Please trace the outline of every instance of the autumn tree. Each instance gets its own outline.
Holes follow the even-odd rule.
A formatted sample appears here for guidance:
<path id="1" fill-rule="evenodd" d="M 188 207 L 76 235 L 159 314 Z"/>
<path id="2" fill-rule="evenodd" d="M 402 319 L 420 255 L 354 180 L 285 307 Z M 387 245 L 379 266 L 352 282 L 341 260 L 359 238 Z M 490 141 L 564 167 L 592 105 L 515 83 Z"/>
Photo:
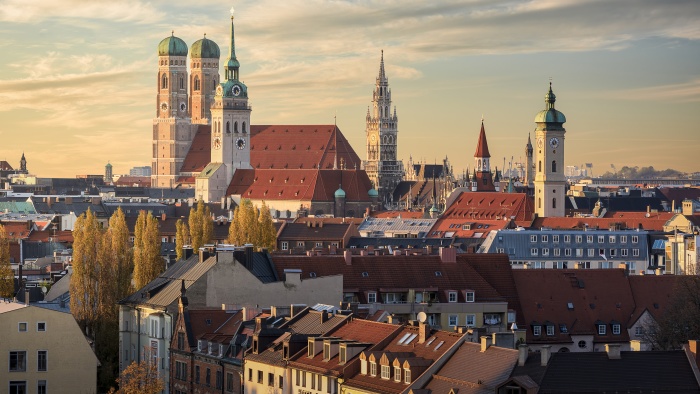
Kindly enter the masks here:
<path id="1" fill-rule="evenodd" d="M 14 273 L 11 267 L 10 261 L 9 244 L 9 240 L 4 226 L 0 225 L 0 297 L 8 298 L 12 298 L 14 294 Z"/>
<path id="2" fill-rule="evenodd" d="M 177 260 L 181 260 L 184 256 L 184 246 L 189 243 L 189 229 L 186 223 L 184 223 L 180 218 L 176 223 L 176 252 Z"/>
<path id="3" fill-rule="evenodd" d="M 197 250 L 204 245 L 212 242 L 213 236 L 213 220 L 211 217 L 211 212 L 208 206 L 201 200 L 199 200 L 196 208 L 191 208 L 189 219 L 188 218 L 191 245 L 194 250 Z"/>
<path id="4" fill-rule="evenodd" d="M 69 288 L 70 292 L 70 309 L 77 322 L 88 336 L 92 337 L 95 323 L 98 318 L 98 293 L 97 284 L 99 279 L 98 260 L 99 251 L 102 235 L 99 223 L 93 212 L 89 209 L 77 218 L 73 231 L 73 253 L 72 260 L 73 272 L 71 276 Z"/>
<path id="5" fill-rule="evenodd" d="M 230 225 L 229 230 L 228 243 L 236 245 L 241 245 L 249 243 L 254 245 L 272 250 L 276 245 L 276 232 L 270 211 L 264 202 L 260 209 L 256 208 L 249 199 L 243 199 L 238 207 L 234 210 L 233 219 Z"/>
<path id="6" fill-rule="evenodd" d="M 258 235 L 258 245 L 269 250 L 274 250 L 276 247 L 276 238 L 277 232 L 269 209 L 263 200 L 259 213 L 259 217 L 257 225 Z"/>
<path id="7" fill-rule="evenodd" d="M 119 388 L 117 391 L 112 390 L 111 393 L 130 394 L 153 394 L 161 392 L 165 389 L 164 381 L 158 376 L 158 363 L 150 357 L 150 352 L 144 352 L 145 356 L 141 362 L 134 361 L 126 368 L 122 371 L 117 381 Z"/>
<path id="8" fill-rule="evenodd" d="M 145 211 L 140 211 L 135 228 L 134 251 L 134 280 L 135 288 L 140 289 L 154 279 L 165 270 L 165 262 L 161 255 L 161 246 L 160 233 L 157 220 L 154 216 Z"/>
<path id="9" fill-rule="evenodd" d="M 677 283 L 672 292 L 668 306 L 659 319 L 646 325 L 644 329 L 643 339 L 651 344 L 654 350 L 667 350 L 678 349 L 689 340 L 700 338 L 700 277 L 696 275 L 688 275 L 676 277 Z"/>

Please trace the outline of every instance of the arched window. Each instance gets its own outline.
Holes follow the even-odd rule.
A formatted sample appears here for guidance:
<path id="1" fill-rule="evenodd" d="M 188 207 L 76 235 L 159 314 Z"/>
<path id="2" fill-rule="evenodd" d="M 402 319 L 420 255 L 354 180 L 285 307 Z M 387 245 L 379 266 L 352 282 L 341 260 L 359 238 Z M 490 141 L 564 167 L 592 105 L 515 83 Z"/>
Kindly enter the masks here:
<path id="1" fill-rule="evenodd" d="M 478 166 L 478 170 L 481 170 L 482 168 L 482 161 L 480 158 L 478 161 L 477 168 Z"/>
<path id="2" fill-rule="evenodd" d="M 552 201 L 552 208 L 554 208 L 555 210 L 556 206 L 556 198 L 553 198 Z"/>
<path id="3" fill-rule="evenodd" d="M 542 172 L 542 161 L 539 161 L 538 172 Z"/>
<path id="4" fill-rule="evenodd" d="M 236 122 L 238 121 L 234 122 L 234 132 L 237 133 L 239 132 L 238 126 L 238 122 Z"/>
<path id="5" fill-rule="evenodd" d="M 556 168 L 556 162 L 557 161 L 553 160 L 551 166 L 552 169 L 551 170 L 553 173 L 557 171 Z"/>
<path id="6" fill-rule="evenodd" d="M 168 82 L 167 75 L 165 74 L 163 74 L 162 79 L 161 88 L 163 89 L 167 89 L 168 87 Z"/>
<path id="7" fill-rule="evenodd" d="M 387 105 L 385 108 L 385 114 L 387 117 L 391 114 L 390 113 Z"/>
<path id="8" fill-rule="evenodd" d="M 379 112 L 380 118 L 383 117 L 383 110 L 380 106 L 379 108 Z"/>
<path id="9" fill-rule="evenodd" d="M 246 133 L 246 123 L 244 122 L 242 122 L 242 133 Z"/>
<path id="10" fill-rule="evenodd" d="M 195 91 L 199 91 L 200 89 L 200 81 L 198 77 L 199 76 L 195 76 L 194 81 L 194 89 Z"/>
<path id="11" fill-rule="evenodd" d="M 182 77 L 180 77 L 179 82 L 179 86 L 180 84 L 179 88 L 181 89 L 185 89 L 184 78 Z"/>
<path id="12" fill-rule="evenodd" d="M 229 133 L 231 132 L 230 127 L 230 123 L 228 120 L 226 123 L 226 132 Z"/>

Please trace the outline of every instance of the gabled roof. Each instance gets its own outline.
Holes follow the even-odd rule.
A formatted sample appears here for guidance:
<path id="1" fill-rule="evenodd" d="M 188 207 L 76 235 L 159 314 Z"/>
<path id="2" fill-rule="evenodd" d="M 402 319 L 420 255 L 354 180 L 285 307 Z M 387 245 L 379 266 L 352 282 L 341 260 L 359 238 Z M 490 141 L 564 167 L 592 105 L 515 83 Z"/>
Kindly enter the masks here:
<path id="1" fill-rule="evenodd" d="M 668 202 L 670 207 L 674 202 L 676 208 L 680 208 L 683 200 L 688 199 L 696 200 L 700 199 L 700 187 L 665 187 L 663 188 L 656 188 L 656 195 L 661 198 Z"/>
<path id="2" fill-rule="evenodd" d="M 696 380 L 685 352 L 681 350 L 674 351 L 657 351 L 621 352 L 621 359 L 609 359 L 606 352 L 577 352 L 552 354 L 539 389 L 539 394 L 558 393 L 613 393 L 617 392 L 654 393 L 699 393 L 700 389 Z"/>
<path id="3" fill-rule="evenodd" d="M 491 157 L 489 152 L 488 145 L 485 132 L 484 124 L 482 120 L 481 127 L 479 137 L 476 150 L 474 157 L 481 158 L 489 158 Z"/>
<path id="4" fill-rule="evenodd" d="M 628 327 L 636 323 L 645 311 L 648 311 L 657 322 L 661 316 L 672 301 L 674 292 L 680 284 L 686 277 L 677 275 L 636 275 L 629 277 L 629 283 L 635 303 L 635 307 L 627 323 Z"/>
<path id="5" fill-rule="evenodd" d="M 447 302 L 444 290 L 474 290 L 477 302 L 506 300 L 467 263 L 472 260 L 476 260 L 496 262 L 502 260 L 507 261 L 507 255 L 483 254 L 471 254 L 458 259 L 456 263 L 442 263 L 439 256 L 369 256 L 365 257 L 353 256 L 350 264 L 346 264 L 343 256 L 300 256 L 274 255 L 273 260 L 279 276 L 283 275 L 285 269 L 302 269 L 301 278 L 309 277 L 312 272 L 318 277 L 342 274 L 344 289 L 359 293 L 360 302 L 366 302 L 364 291 L 381 291 L 381 289 L 436 289 L 441 302 Z"/>
<path id="6" fill-rule="evenodd" d="M 224 342 L 212 340 L 219 336 L 232 337 L 236 332 L 243 318 L 242 311 L 232 312 L 220 309 L 189 309 L 185 311 L 186 316 L 185 320 L 187 328 L 187 334 L 191 341 L 190 346 L 196 348 L 196 341 L 200 339 L 206 339 L 213 342 L 220 343 Z"/>
<path id="7" fill-rule="evenodd" d="M 305 223 L 287 223 L 282 229 L 276 238 L 279 240 L 334 240 L 343 239 L 351 224 L 325 224 L 322 226 L 312 226 Z"/>
<path id="8" fill-rule="evenodd" d="M 570 335 L 594 335 L 594 342 L 628 342 L 630 339 L 625 325 L 635 306 L 627 277 L 623 269 L 565 270 L 524 269 L 512 271 L 524 316 L 516 321 L 519 326 L 526 329 L 526 338 L 528 343 L 544 344 L 549 343 L 571 343 Z M 606 335 L 599 335 L 596 326 L 597 322 L 602 322 L 607 326 Z M 620 335 L 613 335 L 611 325 L 615 321 L 621 325 Z M 541 335 L 533 336 L 532 325 L 541 325 Z M 547 336 L 545 325 L 554 325 L 554 335 Z M 567 332 L 561 332 L 562 323 L 566 326 Z"/>
<path id="9" fill-rule="evenodd" d="M 511 220 L 472 220 L 464 218 L 441 217 L 430 230 L 427 236 L 431 238 L 439 238 L 443 237 L 448 238 L 484 238 L 488 235 L 490 231 L 508 228 L 511 224 Z"/>
<path id="10" fill-rule="evenodd" d="M 211 156 L 211 125 L 198 125 L 196 132 L 189 150 L 184 160 L 180 170 L 181 173 L 188 173 L 199 172 L 210 162 Z"/>
<path id="11" fill-rule="evenodd" d="M 454 193 L 458 193 L 455 198 L 450 197 L 453 201 L 448 207 L 442 217 L 445 218 L 463 218 L 467 220 L 499 220 L 504 218 L 513 219 L 516 223 L 528 226 L 532 221 L 534 210 L 534 205 L 532 199 L 523 193 L 510 193 L 458 191 L 458 189 Z"/>
<path id="12" fill-rule="evenodd" d="M 325 312 L 321 312 L 313 310 L 307 308 L 306 310 L 301 312 L 283 325 L 279 327 L 288 330 L 293 334 L 323 335 L 349 319 L 349 315 L 331 314 Z"/>

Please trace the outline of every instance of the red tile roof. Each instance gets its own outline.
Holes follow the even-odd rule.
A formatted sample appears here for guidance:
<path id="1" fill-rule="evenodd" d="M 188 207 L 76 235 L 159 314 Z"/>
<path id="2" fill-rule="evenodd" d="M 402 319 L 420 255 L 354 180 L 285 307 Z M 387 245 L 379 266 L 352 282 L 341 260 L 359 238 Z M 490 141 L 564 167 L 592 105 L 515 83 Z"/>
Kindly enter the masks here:
<path id="1" fill-rule="evenodd" d="M 447 218 L 440 218 L 431 229 L 428 235 L 429 238 L 441 238 L 448 237 L 449 232 L 453 234 L 449 238 L 484 238 L 493 230 L 501 230 L 509 227 L 511 220 L 471 220 L 463 218 L 455 218 L 449 217 Z M 464 229 L 464 225 L 469 225 L 469 229 Z"/>
<path id="2" fill-rule="evenodd" d="M 117 186 L 125 186 L 150 187 L 151 185 L 151 178 L 147 176 L 121 176 L 114 184 Z"/>
<path id="3" fill-rule="evenodd" d="M 183 173 L 196 173 L 201 172 L 210 161 L 211 157 L 211 125 L 199 125 L 196 132 L 189 150 L 183 162 L 180 172 Z"/>
<path id="4" fill-rule="evenodd" d="M 489 158 L 491 157 L 489 151 L 486 137 L 485 132 L 484 124 L 482 120 L 481 127 L 477 147 L 475 152 L 474 157 Z"/>
<path id="5" fill-rule="evenodd" d="M 534 211 L 534 205 L 532 199 L 523 193 L 472 192 L 462 192 L 455 199 L 442 216 L 444 218 L 464 218 L 468 220 L 474 220 L 478 219 L 489 220 L 498 220 L 504 217 L 515 220 L 520 225 L 521 223 L 529 226 L 532 220 Z"/>
<path id="6" fill-rule="evenodd" d="M 13 169 L 11 165 L 6 161 L 2 160 L 4 161 L 0 161 L 0 171 L 12 171 Z"/>
<path id="7" fill-rule="evenodd" d="M 245 198 L 267 200 L 333 201 L 335 192 L 341 184 L 346 194 L 346 201 L 371 201 L 367 192 L 373 187 L 365 171 L 359 170 L 327 170 L 305 169 L 250 169 L 236 171 L 227 192 L 230 195 L 240 195 Z"/>
<path id="8" fill-rule="evenodd" d="M 56 242 L 62 242 L 73 243 L 73 235 L 72 231 L 59 231 L 55 232 L 51 230 L 47 230 L 45 231 L 35 231 L 30 234 L 28 238 L 29 241 L 40 242 L 49 242 L 50 239 Z"/>
<path id="9" fill-rule="evenodd" d="M 627 276 L 623 269 L 563 270 L 526 269 L 512 271 L 523 312 L 523 320 L 517 319 L 519 326 L 527 330 L 526 338 L 528 343 L 544 344 L 549 343 L 571 343 L 570 334 L 594 335 L 594 342 L 626 342 L 630 339 L 625 326 L 635 307 Z M 555 327 L 555 335 L 547 337 L 544 325 L 550 321 Z M 607 326 L 606 335 L 598 335 L 595 322 L 602 322 Z M 621 325 L 620 335 L 613 335 L 610 325 L 614 321 Z M 533 336 L 532 323 L 542 326 L 542 335 Z M 560 329 L 560 324 L 565 324 L 569 333 L 562 333 Z"/>
<path id="10" fill-rule="evenodd" d="M 628 325 L 633 325 L 642 315 L 644 311 L 648 311 L 654 319 L 659 320 L 672 301 L 674 291 L 677 291 L 681 283 L 685 277 L 676 275 L 637 275 L 629 277 L 629 283 L 635 302 L 635 308 L 629 319 Z"/>

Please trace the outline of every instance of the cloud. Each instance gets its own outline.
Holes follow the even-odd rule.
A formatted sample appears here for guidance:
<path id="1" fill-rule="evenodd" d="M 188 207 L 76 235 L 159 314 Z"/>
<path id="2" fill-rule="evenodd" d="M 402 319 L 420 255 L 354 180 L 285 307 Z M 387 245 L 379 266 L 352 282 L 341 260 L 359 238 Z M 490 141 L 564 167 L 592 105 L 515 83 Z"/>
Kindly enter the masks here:
<path id="1" fill-rule="evenodd" d="M 624 100 L 645 101 L 662 101 L 685 102 L 696 102 L 700 101 L 700 78 L 681 83 L 622 90 L 614 91 L 610 94 L 615 98 Z"/>
<path id="2" fill-rule="evenodd" d="M 109 20 L 121 22 L 150 23 L 157 21 L 163 13 L 159 11 L 149 3 L 136 0 L 108 1 L 76 0 L 5 0 L 0 5 L 0 21 L 19 23 L 39 23 L 48 19 L 101 20 Z"/>

